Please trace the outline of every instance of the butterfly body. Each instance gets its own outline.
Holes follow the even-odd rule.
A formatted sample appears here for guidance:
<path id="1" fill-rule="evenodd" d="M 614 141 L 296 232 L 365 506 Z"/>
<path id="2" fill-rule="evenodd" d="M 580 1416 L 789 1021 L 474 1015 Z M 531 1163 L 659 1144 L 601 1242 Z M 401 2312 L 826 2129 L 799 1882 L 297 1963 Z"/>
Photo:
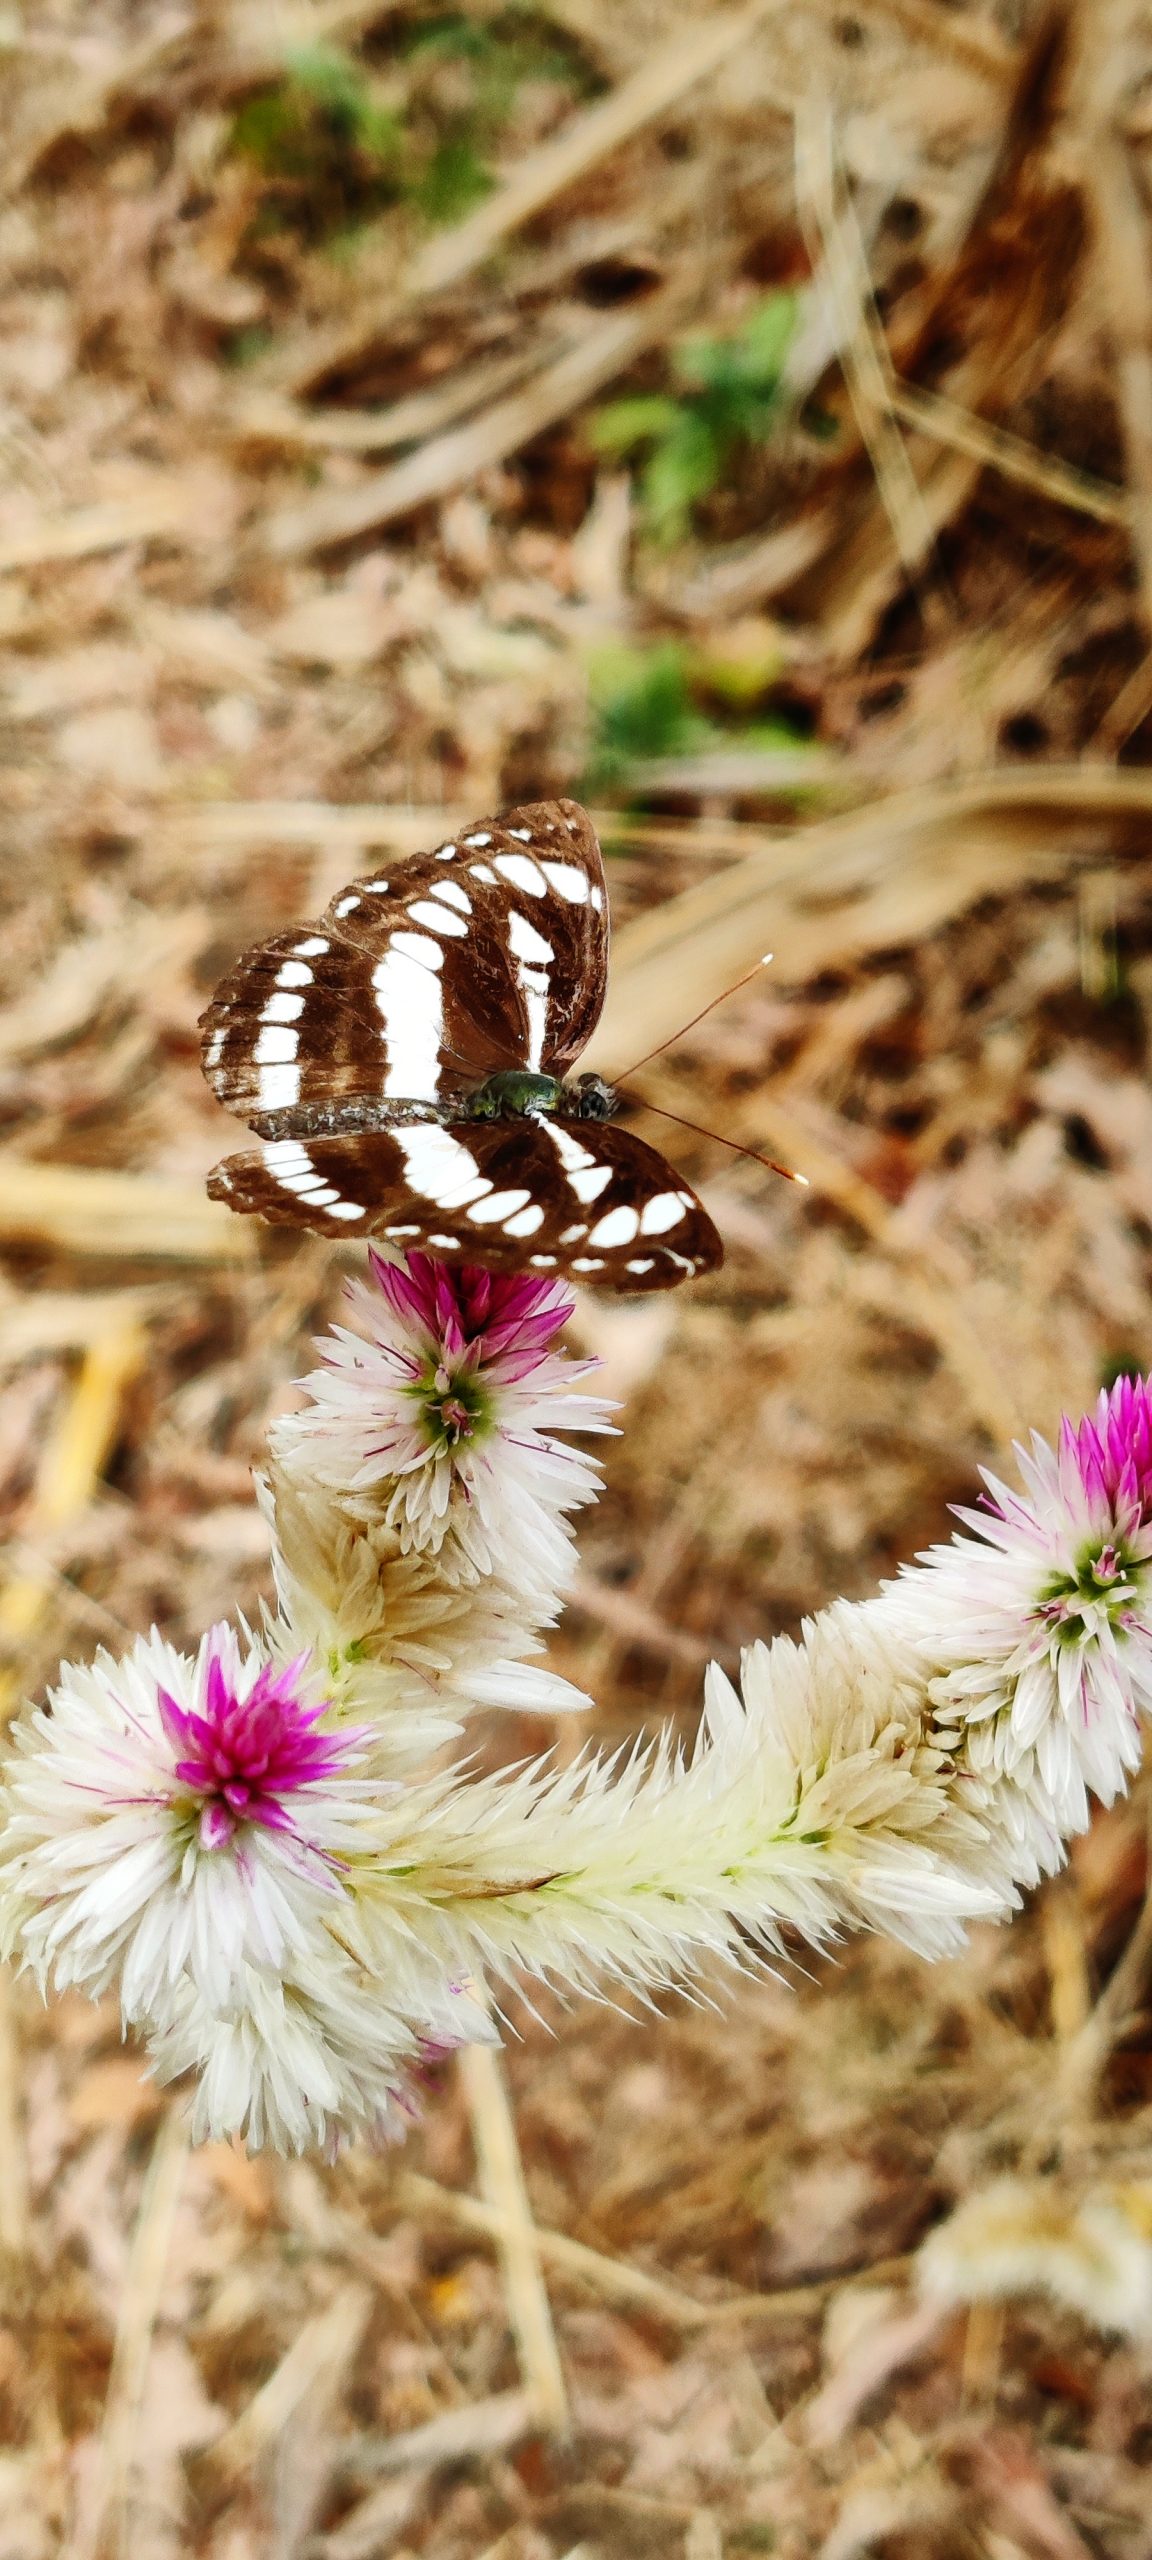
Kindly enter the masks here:
<path id="1" fill-rule="evenodd" d="M 669 1287 L 723 1259 L 720 1240 L 702 1205 L 664 1158 L 626 1130 L 608 1127 L 618 1098 L 599 1075 L 567 1076 L 598 1020 L 606 987 L 608 916 L 601 852 L 585 812 L 565 801 L 522 808 L 470 828 L 456 841 L 342 890 L 319 919 L 242 954 L 203 1016 L 205 1073 L 221 1100 L 249 1121 L 262 1147 L 217 1166 L 208 1189 L 238 1209 L 331 1235 L 358 1233 L 505 1268 L 531 1267 L 626 1293 Z"/>

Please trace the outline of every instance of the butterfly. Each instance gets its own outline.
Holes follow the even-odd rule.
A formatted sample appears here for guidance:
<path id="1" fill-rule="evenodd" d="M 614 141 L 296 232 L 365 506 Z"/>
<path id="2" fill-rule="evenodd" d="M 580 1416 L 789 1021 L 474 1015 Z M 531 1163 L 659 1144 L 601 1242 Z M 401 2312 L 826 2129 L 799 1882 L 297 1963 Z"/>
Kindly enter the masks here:
<path id="1" fill-rule="evenodd" d="M 351 882 L 320 917 L 247 950 L 223 979 L 202 1019 L 204 1073 L 221 1102 L 249 1122 L 261 1145 L 214 1168 L 208 1190 L 235 1209 L 332 1236 L 360 1236 L 508 1270 L 531 1269 L 626 1294 L 665 1289 L 722 1263 L 722 1242 L 701 1201 L 662 1154 L 611 1121 L 618 1097 L 598 1075 L 565 1080 L 597 1025 L 606 991 L 609 919 L 603 859 L 589 816 L 572 800 L 529 805 L 477 823 L 435 849 Z"/>

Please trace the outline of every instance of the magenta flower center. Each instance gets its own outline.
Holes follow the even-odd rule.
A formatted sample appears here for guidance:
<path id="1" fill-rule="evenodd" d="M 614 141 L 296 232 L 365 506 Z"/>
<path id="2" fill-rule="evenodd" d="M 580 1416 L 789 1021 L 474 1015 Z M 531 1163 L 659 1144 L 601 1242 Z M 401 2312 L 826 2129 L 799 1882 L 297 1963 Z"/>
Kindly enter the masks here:
<path id="1" fill-rule="evenodd" d="M 203 1848 L 220 1848 L 245 1823 L 283 1832 L 297 1829 L 293 1800 L 302 1790 L 341 1771 L 358 1736 L 335 1736 L 314 1731 L 327 1706 L 305 1707 L 295 1688 L 308 1657 L 303 1656 L 277 1674 L 266 1665 L 244 1699 L 234 1693 L 219 1657 L 213 1653 L 209 1665 L 203 1713 L 184 1708 L 163 1688 L 157 1696 L 167 1737 L 181 1755 L 175 1762 L 175 1778 L 201 1800 L 198 1837 Z"/>

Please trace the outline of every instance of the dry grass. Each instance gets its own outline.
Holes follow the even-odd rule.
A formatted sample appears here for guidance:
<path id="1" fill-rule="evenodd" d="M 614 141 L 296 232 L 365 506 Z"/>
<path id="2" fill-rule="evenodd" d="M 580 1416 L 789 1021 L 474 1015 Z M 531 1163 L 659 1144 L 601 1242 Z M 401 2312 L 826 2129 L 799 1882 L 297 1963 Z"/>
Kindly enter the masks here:
<path id="1" fill-rule="evenodd" d="M 195 1016 L 240 945 L 312 910 L 379 845 L 410 852 L 457 814 L 578 784 L 589 757 L 588 659 L 611 645 L 680 644 L 721 739 L 603 785 L 619 955 L 598 1057 L 616 1067 L 663 1038 L 771 944 L 775 967 L 637 1079 L 649 1101 L 804 1166 L 809 1194 L 658 1120 L 727 1234 L 725 1271 L 667 1305 L 579 1310 L 627 1412 L 555 1657 L 596 1694 L 605 1739 L 696 1712 L 701 1664 L 875 1579 L 931 1537 L 1016 1430 L 1083 1404 L 1118 1363 L 1151 1360 L 1152 1209 L 1148 355 L 1151 28 L 1141 8 L 1012 0 L 815 0 L 676 16 L 655 0 L 543 0 L 554 65 L 505 98 L 494 189 L 452 225 L 289 187 L 273 221 L 232 121 L 300 46 L 344 46 L 395 102 L 416 79 L 402 41 L 433 9 L 303 0 L 287 10 L 50 0 L 5 18 L 5 198 L 0 213 L 0 632 L 3 636 L 0 1485 L 11 1543 L 0 1601 L 3 1712 L 60 1658 L 157 1621 L 178 1639 L 269 1586 L 249 1467 L 352 1257 L 232 1224 L 201 1188 L 228 1137 L 197 1073 Z M 1122 2194 L 1139 2246 L 1152 2167 L 1143 1790 L 1080 1843 L 1067 1880 L 935 1971 L 866 1943 L 714 2010 L 525 2012 L 500 2076 L 444 2073 L 403 2155 L 286 2167 L 213 2148 L 192 2155 L 104 2009 L 4 1988 L 0 2030 L 0 2554 L 219 2560 L 745 2560 L 1150 2560 L 1148 2344 L 1036 2294 L 945 2313 L 915 2288 L 914 2252 L 954 2202 L 1010 2171 L 1081 2199 Z M 791 359 L 793 407 L 669 552 L 644 541 L 629 481 L 594 458 L 586 405 L 667 382 L 666 347 L 689 326 L 734 327 L 760 293 L 819 274 Z M 758 667 L 748 718 L 789 720 L 820 752 L 746 740 L 717 669 Z"/>

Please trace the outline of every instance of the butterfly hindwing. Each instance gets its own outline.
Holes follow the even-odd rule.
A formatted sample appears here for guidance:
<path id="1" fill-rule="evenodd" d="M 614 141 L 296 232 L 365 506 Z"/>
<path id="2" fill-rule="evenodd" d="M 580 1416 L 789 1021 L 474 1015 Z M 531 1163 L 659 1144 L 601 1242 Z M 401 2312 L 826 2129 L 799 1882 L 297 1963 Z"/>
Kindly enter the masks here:
<path id="1" fill-rule="evenodd" d="M 223 1104 L 248 1118 L 372 1097 L 433 1101 L 471 1089 L 499 1070 L 518 1066 L 561 1077 L 583 1049 L 602 1011 L 607 969 L 608 911 L 601 854 L 592 824 L 575 802 L 535 803 L 474 825 L 425 855 L 378 867 L 334 896 L 324 916 L 245 952 L 222 982 L 203 1020 L 205 1073 Z"/>
<path id="2" fill-rule="evenodd" d="M 266 1141 L 258 1151 L 230 1158 L 210 1177 L 209 1189 L 235 1209 L 328 1235 L 363 1236 L 506 1269 L 530 1268 L 626 1295 L 667 1288 L 722 1262 L 722 1242 L 703 1205 L 662 1156 L 628 1131 L 607 1124 L 524 1117 L 511 1121 L 466 1123 L 447 1128 L 432 1122 L 347 1136 Z"/>

